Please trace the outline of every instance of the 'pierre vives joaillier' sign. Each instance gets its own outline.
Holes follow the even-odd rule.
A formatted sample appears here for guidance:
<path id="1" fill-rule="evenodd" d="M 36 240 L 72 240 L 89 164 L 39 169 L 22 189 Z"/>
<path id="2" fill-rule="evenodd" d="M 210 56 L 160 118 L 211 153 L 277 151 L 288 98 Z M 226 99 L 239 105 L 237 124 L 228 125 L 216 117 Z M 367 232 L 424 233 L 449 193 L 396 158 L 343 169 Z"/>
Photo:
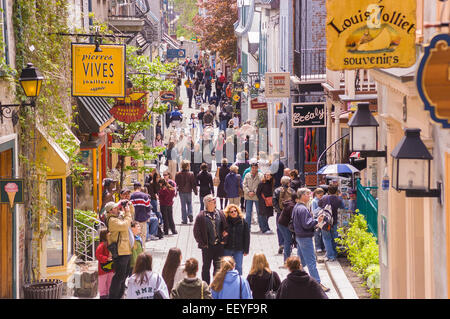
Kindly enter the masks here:
<path id="1" fill-rule="evenodd" d="M 327 41 L 327 68 L 333 70 L 381 68 L 402 67 L 408 67 L 414 64 L 416 59 L 415 39 L 416 23 L 416 0 L 327 0 L 327 11 L 326 33 Z"/>

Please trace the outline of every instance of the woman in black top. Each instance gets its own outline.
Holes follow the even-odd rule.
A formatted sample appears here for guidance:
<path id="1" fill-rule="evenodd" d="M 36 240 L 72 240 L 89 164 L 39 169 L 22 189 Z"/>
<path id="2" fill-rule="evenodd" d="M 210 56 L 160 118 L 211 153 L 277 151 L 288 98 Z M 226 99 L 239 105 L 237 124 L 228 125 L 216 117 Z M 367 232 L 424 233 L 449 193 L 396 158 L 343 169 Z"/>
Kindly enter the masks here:
<path id="1" fill-rule="evenodd" d="M 274 184 L 274 179 L 269 171 L 264 174 L 262 182 L 258 185 L 257 189 L 256 194 L 258 198 L 258 205 L 259 209 L 258 214 L 258 221 L 261 232 L 265 234 L 273 234 L 273 232 L 270 228 L 268 222 L 269 217 L 273 216 L 273 206 L 267 206 L 264 197 L 268 198 L 273 196 Z"/>
<path id="2" fill-rule="evenodd" d="M 197 181 L 197 186 L 201 187 L 200 188 L 199 192 L 200 204 L 200 211 L 204 210 L 204 206 L 203 199 L 206 195 L 210 194 L 214 195 L 214 188 L 212 176 L 208 171 L 208 166 L 206 163 L 202 163 L 200 167 L 201 171 L 196 177 Z"/>
<path id="3" fill-rule="evenodd" d="M 219 197 L 220 201 L 221 210 L 222 210 L 227 206 L 228 202 L 228 200 L 226 192 L 224 188 L 224 184 L 226 176 L 227 176 L 230 171 L 228 164 L 228 160 L 225 158 L 223 158 L 221 164 L 222 165 L 218 168 L 219 172 L 219 179 L 220 181 L 217 190 L 217 196 Z"/>
<path id="4" fill-rule="evenodd" d="M 270 268 L 266 258 L 263 253 L 259 253 L 254 255 L 252 264 L 251 269 L 247 278 L 254 299 L 265 299 L 265 294 L 270 290 L 277 291 L 280 286 L 281 282 L 279 275 L 275 272 L 270 270 Z M 272 287 L 270 287 L 271 280 L 272 278 Z"/>

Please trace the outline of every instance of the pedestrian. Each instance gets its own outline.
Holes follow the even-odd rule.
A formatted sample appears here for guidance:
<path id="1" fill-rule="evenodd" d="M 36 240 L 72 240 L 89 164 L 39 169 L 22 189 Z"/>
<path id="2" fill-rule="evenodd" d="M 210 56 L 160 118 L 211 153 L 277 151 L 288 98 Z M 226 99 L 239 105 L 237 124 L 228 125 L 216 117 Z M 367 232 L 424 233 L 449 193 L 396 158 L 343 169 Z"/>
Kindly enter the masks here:
<path id="1" fill-rule="evenodd" d="M 175 142 L 171 141 L 168 145 L 167 149 L 165 151 L 166 162 L 165 164 L 168 168 L 168 170 L 171 175 L 172 176 L 176 176 L 175 175 L 177 171 L 177 163 L 178 153 L 175 146 Z"/>
<path id="2" fill-rule="evenodd" d="M 321 282 L 319 274 L 317 270 L 316 259 L 312 237 L 314 236 L 314 228 L 323 220 L 323 216 L 320 216 L 318 220 L 314 220 L 307 207 L 310 197 L 311 191 L 307 188 L 300 188 L 297 192 L 297 203 L 292 212 L 293 225 L 297 244 L 297 253 L 300 258 L 303 267 L 307 266 L 309 274 L 321 285 Z M 323 291 L 327 291 L 330 289 L 322 285 Z"/>
<path id="3" fill-rule="evenodd" d="M 284 168 L 283 172 L 283 176 L 291 177 L 290 176 L 290 170 L 291 172 L 290 168 L 286 167 L 287 168 Z"/>
<path id="4" fill-rule="evenodd" d="M 238 154 L 238 159 L 235 163 L 236 166 L 238 166 L 238 174 L 242 177 L 245 170 L 250 167 L 249 160 L 249 156 L 248 151 L 244 150 Z M 242 195 L 240 199 L 240 201 L 241 209 L 244 210 L 245 208 L 245 199 L 243 195 Z"/>
<path id="5" fill-rule="evenodd" d="M 164 143 L 162 139 L 162 135 L 161 133 L 157 133 L 153 145 L 154 148 L 159 147 L 164 147 Z M 163 152 L 162 150 L 159 154 L 158 152 L 158 168 L 159 170 L 161 158 L 163 154 Z"/>
<path id="6" fill-rule="evenodd" d="M 225 145 L 225 133 L 222 131 L 220 131 L 216 140 L 215 145 L 214 151 L 215 155 L 216 163 L 217 167 L 219 167 L 219 165 L 224 157 L 225 151 L 224 153 Z"/>
<path id="7" fill-rule="evenodd" d="M 205 91 L 204 102 L 206 103 L 210 103 L 211 94 L 212 90 L 212 84 L 210 79 L 205 79 Z M 215 101 L 214 99 L 214 103 L 215 105 Z"/>
<path id="8" fill-rule="evenodd" d="M 163 179 L 175 189 L 175 196 L 177 196 L 177 185 L 173 179 L 172 180 L 173 176 L 168 170 L 163 173 Z"/>
<path id="9" fill-rule="evenodd" d="M 189 123 L 190 131 L 192 139 L 195 139 L 196 133 L 197 128 L 199 124 L 197 119 L 195 113 L 191 113 L 190 121 Z"/>
<path id="10" fill-rule="evenodd" d="M 236 113 L 235 112 L 232 119 L 233 121 L 233 128 L 239 128 L 239 115 Z"/>
<path id="11" fill-rule="evenodd" d="M 217 196 L 219 197 L 221 210 L 222 210 L 227 206 L 228 202 L 227 194 L 224 186 L 226 177 L 230 171 L 227 158 L 222 158 L 221 165 L 217 170 L 219 179 L 219 184 L 217 188 Z"/>
<path id="12" fill-rule="evenodd" d="M 204 201 L 205 209 L 198 214 L 195 221 L 193 231 L 195 240 L 202 251 L 203 266 L 202 267 L 202 279 L 209 284 L 210 282 L 210 273 L 211 263 L 213 263 L 214 270 L 214 274 L 217 272 L 220 266 L 220 259 L 224 253 L 224 246 L 225 240 L 228 234 L 227 229 L 228 227 L 224 213 L 216 209 L 216 199 L 212 194 L 205 196 Z"/>
<path id="13" fill-rule="evenodd" d="M 281 186 L 275 189 L 273 196 L 273 206 L 276 213 L 277 236 L 278 236 L 279 247 L 278 254 L 282 254 L 284 247 L 284 237 L 278 223 L 279 218 L 283 209 L 284 201 L 289 200 L 295 192 L 291 187 L 289 187 L 291 180 L 289 176 L 283 176 L 281 179 Z M 285 244 L 287 245 L 291 243 L 290 242 Z"/>
<path id="14" fill-rule="evenodd" d="M 228 233 L 227 240 L 224 246 L 224 255 L 233 257 L 236 263 L 236 269 L 242 276 L 242 271 L 243 257 L 248 255 L 249 251 L 250 241 L 250 228 L 245 220 L 245 216 L 237 205 L 231 204 L 225 208 L 224 213 L 226 217 L 228 228 Z"/>
<path id="15" fill-rule="evenodd" d="M 160 201 L 160 207 L 162 215 L 163 221 L 163 230 L 165 235 L 168 235 L 169 229 L 171 230 L 172 234 L 177 234 L 174 222 L 173 215 L 173 209 L 174 199 L 176 192 L 175 187 L 162 178 L 159 182 L 160 188 L 158 193 Z"/>
<path id="16" fill-rule="evenodd" d="M 218 97 L 217 96 L 215 91 L 214 93 L 213 91 L 212 96 L 208 97 L 207 103 L 208 102 L 210 104 L 212 104 L 216 106 L 217 106 Z"/>
<path id="17" fill-rule="evenodd" d="M 208 108 L 205 113 L 203 117 L 203 128 L 205 128 L 207 126 L 213 126 L 214 118 L 214 117 L 209 108 Z"/>
<path id="18" fill-rule="evenodd" d="M 186 89 L 188 100 L 188 107 L 191 108 L 192 108 L 192 104 L 193 96 L 194 92 L 193 91 L 192 85 L 189 85 Z M 188 81 L 190 81 L 192 83 L 189 79 Z"/>
<path id="19" fill-rule="evenodd" d="M 231 120 L 231 117 L 229 113 L 225 110 L 225 107 L 222 107 L 220 112 L 219 115 L 219 130 L 224 131 L 225 131 L 227 127 L 227 123 Z"/>
<path id="20" fill-rule="evenodd" d="M 132 220 L 130 209 L 131 202 L 123 206 L 121 202 L 117 203 L 111 202 L 105 203 L 106 221 L 106 225 L 110 234 L 108 238 L 108 249 L 115 247 L 114 251 L 111 251 L 113 259 L 114 271 L 114 275 L 111 281 L 109 296 L 110 299 L 121 299 L 125 290 L 125 281 L 129 273 L 131 254 L 131 248 L 134 244 L 129 241 L 134 239 L 129 232 Z M 120 214 L 122 210 L 123 215 Z"/>
<path id="21" fill-rule="evenodd" d="M 150 200 L 152 209 L 152 213 L 154 213 L 158 219 L 158 220 L 161 225 L 162 221 L 162 217 L 161 212 L 158 211 L 158 195 L 160 188 L 159 182 L 161 178 L 161 177 L 156 169 L 154 169 L 149 175 L 146 184 L 144 185 L 147 190 L 148 195 L 150 196 Z"/>
<path id="22" fill-rule="evenodd" d="M 256 193 L 258 200 L 259 209 L 258 212 L 258 221 L 260 229 L 263 234 L 273 234 L 273 231 L 270 229 L 268 221 L 269 217 L 273 216 L 273 204 L 271 203 L 273 194 L 274 182 L 273 178 L 270 171 L 266 171 L 263 176 L 262 182 L 258 185 Z"/>
<path id="23" fill-rule="evenodd" d="M 294 169 L 290 171 L 291 182 L 290 187 L 296 191 L 300 188 L 305 186 L 304 182 L 301 181 L 298 171 L 295 169 Z"/>
<path id="24" fill-rule="evenodd" d="M 99 230 L 99 246 L 97 247 L 95 256 L 98 262 L 98 291 L 101 299 L 109 299 L 109 292 L 112 279 L 114 275 L 114 271 L 112 263 L 112 257 L 111 252 L 107 249 L 108 243 L 108 237 L 110 234 L 106 228 L 104 228 Z"/>
<path id="25" fill-rule="evenodd" d="M 148 227 L 147 223 L 151 216 L 152 209 L 150 196 L 142 191 L 142 185 L 138 182 L 134 182 L 134 191 L 131 195 L 130 200 L 134 207 L 135 214 L 133 219 L 141 224 L 141 232 L 143 241 L 146 241 L 147 235 L 147 227 Z"/>
<path id="26" fill-rule="evenodd" d="M 132 253 L 130 261 L 130 266 L 128 278 L 132 275 L 132 271 L 135 265 L 136 261 L 138 255 L 144 251 L 143 244 L 143 242 L 140 236 L 141 232 L 141 224 L 135 221 L 131 221 L 131 229 L 134 236 L 134 244 L 132 248 Z"/>
<path id="27" fill-rule="evenodd" d="M 239 274 L 237 270 L 235 270 L 235 262 L 232 256 L 226 256 L 221 259 L 221 266 L 219 270 L 214 277 L 214 281 L 210 284 L 213 299 L 253 299 L 251 290 L 248 281 Z"/>
<path id="28" fill-rule="evenodd" d="M 295 233 L 289 228 L 291 223 L 292 211 L 296 204 L 297 197 L 297 193 L 295 191 L 288 200 L 283 201 L 283 208 L 279 217 L 277 221 L 277 225 L 280 230 L 283 237 L 283 246 L 284 262 L 291 256 L 292 246 L 295 242 Z"/>
<path id="29" fill-rule="evenodd" d="M 254 254 L 252 264 L 247 280 L 249 283 L 252 293 L 254 299 L 266 299 L 265 294 L 270 290 L 277 291 L 280 286 L 281 282 L 279 275 L 274 271 L 271 270 L 268 262 L 265 255 L 262 253 Z"/>
<path id="30" fill-rule="evenodd" d="M 199 278 L 197 278 L 198 266 L 198 261 L 194 258 L 190 258 L 185 262 L 185 266 L 184 268 L 186 275 L 183 280 L 174 285 L 174 287 L 171 292 L 170 297 L 173 299 L 212 299 L 211 291 L 207 283 Z"/>
<path id="31" fill-rule="evenodd" d="M 258 162 L 259 164 L 259 168 L 260 168 L 262 172 L 270 171 L 270 167 L 271 165 L 266 152 L 262 151 L 260 151 L 259 154 Z"/>
<path id="32" fill-rule="evenodd" d="M 243 194 L 243 189 L 241 176 L 238 173 L 238 166 L 234 165 L 233 164 L 230 168 L 230 172 L 228 174 L 225 179 L 224 186 L 225 191 L 230 204 L 240 205 L 240 198 Z M 242 195 L 241 193 L 242 190 Z"/>
<path id="33" fill-rule="evenodd" d="M 330 185 L 328 189 L 328 195 L 323 196 L 319 201 L 318 206 L 323 209 L 327 204 L 331 204 L 332 211 L 333 223 L 330 231 L 322 230 L 322 236 L 324 243 L 326 251 L 326 261 L 335 261 L 337 257 L 336 243 L 335 240 L 338 236 L 337 229 L 338 213 L 338 209 L 345 207 L 343 200 L 337 196 L 338 189 L 336 185 Z"/>
<path id="34" fill-rule="evenodd" d="M 167 286 L 169 293 L 175 285 L 179 282 L 184 279 L 185 275 L 184 269 L 184 265 L 182 265 L 182 253 L 180 249 L 176 247 L 170 248 L 162 271 L 162 276 Z"/>
<path id="35" fill-rule="evenodd" d="M 202 134 L 203 128 L 203 118 L 205 113 L 204 108 L 205 107 L 201 107 L 200 110 L 201 111 L 197 114 L 198 122 L 199 120 L 200 135 Z"/>
<path id="36" fill-rule="evenodd" d="M 181 171 L 177 173 L 175 177 L 175 181 L 177 185 L 180 198 L 181 207 L 182 215 L 182 224 L 187 224 L 187 219 L 191 222 L 193 221 L 192 198 L 192 191 L 196 196 L 198 193 L 196 180 L 194 174 L 190 170 L 190 161 L 183 160 L 181 164 Z"/>
<path id="37" fill-rule="evenodd" d="M 290 273 L 287 275 L 286 279 L 282 281 L 280 287 L 277 292 L 276 299 L 328 299 L 328 297 L 325 293 L 322 286 L 313 278 L 304 271 L 298 256 L 292 256 L 287 259 L 285 264 Z"/>
<path id="38" fill-rule="evenodd" d="M 272 158 L 272 163 L 270 167 L 270 170 L 274 178 L 274 187 L 277 188 L 281 185 L 281 178 L 284 174 L 284 170 L 285 168 L 284 164 L 280 159 L 280 157 L 279 153 L 273 153 Z"/>
<path id="39" fill-rule="evenodd" d="M 170 122 L 174 128 L 179 129 L 183 118 L 182 113 L 179 111 L 177 106 L 175 106 L 173 111 L 170 114 Z"/>
<path id="40" fill-rule="evenodd" d="M 312 201 L 311 202 L 311 211 L 313 215 L 313 216 L 316 220 L 318 218 L 318 214 L 320 210 L 319 204 L 318 204 L 320 200 L 324 195 L 325 191 L 321 188 L 319 187 L 315 189 L 313 193 L 314 197 Z M 316 228 L 314 232 L 314 241 L 315 245 L 316 253 L 321 253 L 326 250 L 325 249 L 325 245 L 323 241 L 322 235 L 322 231 L 320 228 Z"/>
<path id="41" fill-rule="evenodd" d="M 152 271 L 152 257 L 150 253 L 144 252 L 137 256 L 136 264 L 133 270 L 133 274 L 130 278 L 128 282 L 127 295 L 127 299 L 169 299 L 169 295 L 167 286 L 162 276 Z"/>
<path id="42" fill-rule="evenodd" d="M 206 163 L 202 163 L 200 167 L 201 170 L 196 177 L 197 186 L 199 187 L 200 210 L 203 210 L 204 208 L 203 198 L 207 195 L 210 194 L 214 195 L 214 188 L 213 181 L 211 173 L 208 172 L 208 166 Z"/>
<path id="43" fill-rule="evenodd" d="M 252 218 L 253 210 L 253 204 L 256 208 L 257 215 L 259 215 L 259 207 L 258 198 L 256 194 L 259 185 L 263 179 L 263 174 L 259 172 L 258 162 L 254 160 L 251 164 L 250 169 L 250 173 L 246 174 L 244 178 L 243 187 L 245 202 L 246 217 L 246 221 L 249 227 L 251 227 Z"/>

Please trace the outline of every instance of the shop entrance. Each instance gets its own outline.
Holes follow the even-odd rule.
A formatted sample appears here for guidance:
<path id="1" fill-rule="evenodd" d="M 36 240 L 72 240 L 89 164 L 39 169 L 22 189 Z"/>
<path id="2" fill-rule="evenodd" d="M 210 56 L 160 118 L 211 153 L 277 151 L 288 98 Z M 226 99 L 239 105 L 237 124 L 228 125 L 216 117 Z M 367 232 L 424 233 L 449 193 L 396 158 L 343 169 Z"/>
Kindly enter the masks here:
<path id="1" fill-rule="evenodd" d="M 8 204 L 0 204 L 0 279 L 0 298 L 10 299 L 13 298 L 13 253 L 12 249 L 13 237 L 13 233 L 12 212 Z M 0 152 L 0 178 L 13 178 L 13 153 L 12 149 Z"/>

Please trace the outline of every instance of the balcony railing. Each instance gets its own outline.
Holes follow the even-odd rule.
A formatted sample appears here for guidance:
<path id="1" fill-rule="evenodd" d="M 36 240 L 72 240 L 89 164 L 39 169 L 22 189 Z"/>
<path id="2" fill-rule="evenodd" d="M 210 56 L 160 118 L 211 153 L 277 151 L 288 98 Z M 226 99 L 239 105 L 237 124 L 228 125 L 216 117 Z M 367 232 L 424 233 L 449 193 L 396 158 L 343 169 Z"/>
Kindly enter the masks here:
<path id="1" fill-rule="evenodd" d="M 115 18 L 136 17 L 136 5 L 135 1 L 111 1 L 109 7 L 109 16 Z"/>
<path id="2" fill-rule="evenodd" d="M 326 78 L 326 51 L 325 47 L 320 49 L 303 49 L 299 52 L 300 51 L 294 51 L 294 70 L 295 74 L 300 80 L 305 82 L 316 81 L 324 81 Z"/>
<path id="3" fill-rule="evenodd" d="M 134 0 L 123 1 L 119 1 L 111 1 L 109 7 L 109 24 L 113 26 L 121 32 L 127 33 L 130 32 L 138 32 L 142 31 L 144 25 L 144 21 L 141 16 L 142 14 L 141 8 L 142 4 L 140 1 L 139 4 Z"/>

